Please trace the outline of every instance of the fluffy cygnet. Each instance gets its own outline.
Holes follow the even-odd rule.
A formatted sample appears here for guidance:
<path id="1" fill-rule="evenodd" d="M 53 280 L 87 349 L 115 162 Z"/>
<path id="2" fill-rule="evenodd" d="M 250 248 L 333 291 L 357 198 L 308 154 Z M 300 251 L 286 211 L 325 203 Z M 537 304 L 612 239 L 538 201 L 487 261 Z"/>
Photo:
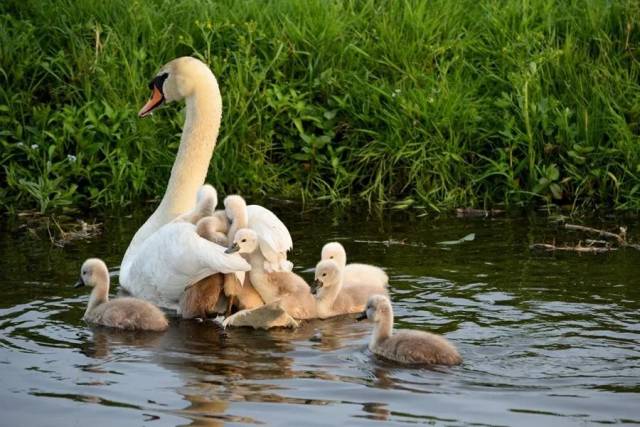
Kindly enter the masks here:
<path id="1" fill-rule="evenodd" d="M 180 299 L 179 306 L 179 313 L 183 319 L 205 318 L 214 313 L 222 292 L 223 286 L 224 274 L 218 273 L 207 277 L 185 288 L 185 290 Z"/>
<path id="2" fill-rule="evenodd" d="M 228 245 L 228 241 L 226 233 L 223 230 L 225 229 L 225 225 L 218 216 L 208 216 L 200 219 L 196 225 L 196 231 L 198 235 L 212 242 L 225 247 Z"/>
<path id="3" fill-rule="evenodd" d="M 388 276 L 381 268 L 367 264 L 353 263 L 347 264 L 347 256 L 344 248 L 339 242 L 331 242 L 324 245 L 321 252 L 321 260 L 334 260 L 339 266 L 343 268 L 343 283 L 345 287 L 351 286 L 353 284 L 360 284 L 377 285 L 384 288 L 388 283 Z"/>
<path id="4" fill-rule="evenodd" d="M 249 275 L 252 284 L 263 300 L 267 304 L 278 300 L 282 308 L 296 320 L 317 318 L 316 303 L 308 285 L 300 276 L 290 271 L 268 272 L 264 271 L 264 258 L 257 253 L 259 250 L 257 233 L 250 229 L 244 228 L 237 231 L 231 245 L 226 252 L 230 253 L 237 252 L 248 256 L 251 267 Z"/>
<path id="5" fill-rule="evenodd" d="M 362 320 L 367 318 L 375 323 L 373 334 L 369 346 L 373 353 L 393 361 L 410 364 L 455 365 L 462 363 L 462 358 L 454 346 L 442 336 L 422 331 L 410 330 L 398 330 L 393 334 L 393 313 L 390 301 L 386 296 L 374 295 L 369 299 L 366 309 L 357 320 Z"/>
<path id="6" fill-rule="evenodd" d="M 343 268 L 331 259 L 318 262 L 315 271 L 315 278 L 313 290 L 316 294 L 316 302 L 318 317 L 323 319 L 334 316 L 352 313 L 362 312 L 364 309 L 370 296 L 375 295 L 387 295 L 386 288 L 380 286 L 376 283 L 372 284 L 362 283 L 353 284 L 347 287 L 343 287 Z"/>
<path id="7" fill-rule="evenodd" d="M 168 322 L 164 313 L 154 305 L 146 301 L 129 297 L 110 300 L 108 295 L 110 282 L 109 274 L 106 264 L 101 260 L 94 257 L 85 261 L 82 265 L 80 279 L 75 287 L 88 286 L 93 288 L 88 305 L 83 318 L 87 322 L 110 327 L 129 330 L 139 330 L 162 331 L 168 329 Z"/>
<path id="8" fill-rule="evenodd" d="M 240 282 L 236 275 L 226 274 L 224 281 L 224 292 L 229 300 L 227 308 L 226 316 L 229 316 L 231 312 L 231 306 L 235 305 L 238 310 L 252 309 L 263 305 L 264 302 L 251 283 L 249 275 L 245 275 L 243 284 L 240 284 Z"/>
<path id="9" fill-rule="evenodd" d="M 217 192 L 214 187 L 208 184 L 204 184 L 199 188 L 196 198 L 196 205 L 192 210 L 181 215 L 174 219 L 174 222 L 190 222 L 188 223 L 196 224 L 201 218 L 213 215 L 218 202 Z"/>

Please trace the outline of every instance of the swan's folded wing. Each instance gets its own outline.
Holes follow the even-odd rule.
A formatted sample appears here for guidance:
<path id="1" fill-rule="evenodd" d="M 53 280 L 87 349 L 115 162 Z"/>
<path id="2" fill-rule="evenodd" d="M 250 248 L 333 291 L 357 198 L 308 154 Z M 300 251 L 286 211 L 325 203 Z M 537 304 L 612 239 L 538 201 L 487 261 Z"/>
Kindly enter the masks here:
<path id="1" fill-rule="evenodd" d="M 161 306 L 174 308 L 185 287 L 210 275 L 217 273 L 230 273 L 250 270 L 249 264 L 237 254 L 229 255 L 224 253 L 224 248 L 200 237 L 196 232 L 193 224 L 182 222 L 173 222 L 163 226 L 143 242 L 128 262 L 122 266 L 120 280 L 122 286 L 135 296 L 150 300 Z"/>
<path id="2" fill-rule="evenodd" d="M 194 232 L 188 236 L 189 241 L 185 241 L 185 247 L 194 247 L 194 255 L 196 255 L 203 269 L 212 270 L 216 272 L 228 274 L 238 272 L 242 272 L 250 270 L 250 265 L 238 254 L 225 254 L 226 248 L 202 238 Z"/>
<path id="3" fill-rule="evenodd" d="M 287 251 L 293 247 L 291 236 L 287 228 L 277 216 L 267 209 L 258 205 L 247 205 L 248 221 L 248 226 L 256 232 L 259 238 L 259 245 L 262 253 L 269 264 L 265 266 L 268 271 L 291 271 L 292 264 L 287 262 Z"/>

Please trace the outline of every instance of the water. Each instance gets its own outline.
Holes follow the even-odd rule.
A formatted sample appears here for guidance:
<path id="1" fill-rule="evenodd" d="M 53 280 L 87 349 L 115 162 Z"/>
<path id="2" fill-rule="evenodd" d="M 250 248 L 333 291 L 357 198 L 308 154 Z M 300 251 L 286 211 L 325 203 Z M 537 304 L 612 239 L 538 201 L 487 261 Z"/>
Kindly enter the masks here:
<path id="1" fill-rule="evenodd" d="M 80 320 L 89 294 L 72 288 L 82 260 L 92 255 L 104 258 L 111 267 L 117 266 L 132 234 L 142 218 L 105 218 L 105 234 L 87 242 L 75 242 L 62 249 L 53 247 L 47 239 L 37 240 L 14 222 L 0 225 L 0 379 L 0 425 L 68 425 L 90 420 L 91 426 L 263 424 L 283 425 L 370 424 L 381 420 L 396 424 L 491 425 L 580 425 L 596 423 L 640 423 L 640 321 L 639 252 L 628 250 L 599 256 L 570 254 L 552 255 L 529 251 L 528 244 L 570 234 L 554 227 L 547 218 L 442 219 L 416 218 L 407 213 L 368 216 L 362 212 L 330 213 L 325 209 L 302 212 L 296 205 L 280 205 L 277 211 L 292 230 L 295 246 L 292 256 L 299 274 L 309 280 L 323 242 L 338 239 L 346 246 L 351 259 L 384 266 L 391 278 L 391 293 L 398 327 L 425 329 L 446 335 L 459 349 L 466 362 L 455 368 L 408 368 L 377 359 L 365 349 L 372 325 L 348 317 L 307 323 L 297 330 L 257 331 L 238 329 L 222 332 L 214 323 L 175 320 L 165 334 L 127 333 L 89 327 Z M 477 235 L 474 241 L 448 246 L 437 242 L 458 239 L 470 233 Z M 626 221 L 633 231 L 640 224 Z"/>

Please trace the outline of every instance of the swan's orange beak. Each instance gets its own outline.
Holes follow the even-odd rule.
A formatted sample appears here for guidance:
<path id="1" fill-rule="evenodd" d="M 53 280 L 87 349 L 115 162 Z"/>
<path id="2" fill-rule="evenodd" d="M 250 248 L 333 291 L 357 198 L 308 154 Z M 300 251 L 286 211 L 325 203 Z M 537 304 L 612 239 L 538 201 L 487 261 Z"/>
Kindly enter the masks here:
<path id="1" fill-rule="evenodd" d="M 149 115 L 155 109 L 161 105 L 165 100 L 164 96 L 160 90 L 154 85 L 153 85 L 151 98 L 149 100 L 142 108 L 138 113 L 139 117 L 145 117 Z"/>

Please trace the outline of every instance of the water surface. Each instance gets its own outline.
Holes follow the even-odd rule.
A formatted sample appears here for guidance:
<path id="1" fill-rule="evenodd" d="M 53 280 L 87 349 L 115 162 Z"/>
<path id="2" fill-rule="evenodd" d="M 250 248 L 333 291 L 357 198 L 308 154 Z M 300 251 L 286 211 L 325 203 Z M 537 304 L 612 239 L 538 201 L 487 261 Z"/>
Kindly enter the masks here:
<path id="1" fill-rule="evenodd" d="M 398 424 L 486 425 L 581 425 L 595 423 L 640 423 L 640 286 L 640 252 L 629 250 L 594 256 L 571 254 L 551 255 L 528 250 L 529 243 L 552 240 L 558 234 L 571 236 L 543 217 L 471 219 L 417 217 L 408 213 L 369 215 L 358 211 L 333 213 L 284 204 L 275 209 L 292 231 L 295 248 L 291 257 L 298 273 L 309 280 L 323 242 L 338 239 L 346 246 L 351 260 L 382 265 L 389 274 L 397 326 L 440 332 L 457 345 L 466 362 L 455 368 L 407 368 L 373 357 L 366 348 L 372 325 L 346 317 L 308 322 L 296 330 L 255 331 L 243 329 L 221 331 L 214 323 L 174 320 L 165 334 L 127 333 L 89 327 L 81 319 L 89 295 L 73 288 L 82 260 L 90 256 L 100 256 L 112 267 L 117 266 L 136 227 L 145 218 L 104 218 L 105 232 L 99 237 L 58 248 L 26 231 L 15 220 L 0 224 L 0 360 L 2 425 L 68 425 L 91 419 L 92 426 L 267 424 L 279 425 L 374 424 L 382 421 Z M 477 239 L 457 245 L 438 245 L 471 234 Z M 627 222 L 632 232 L 640 224 Z"/>

